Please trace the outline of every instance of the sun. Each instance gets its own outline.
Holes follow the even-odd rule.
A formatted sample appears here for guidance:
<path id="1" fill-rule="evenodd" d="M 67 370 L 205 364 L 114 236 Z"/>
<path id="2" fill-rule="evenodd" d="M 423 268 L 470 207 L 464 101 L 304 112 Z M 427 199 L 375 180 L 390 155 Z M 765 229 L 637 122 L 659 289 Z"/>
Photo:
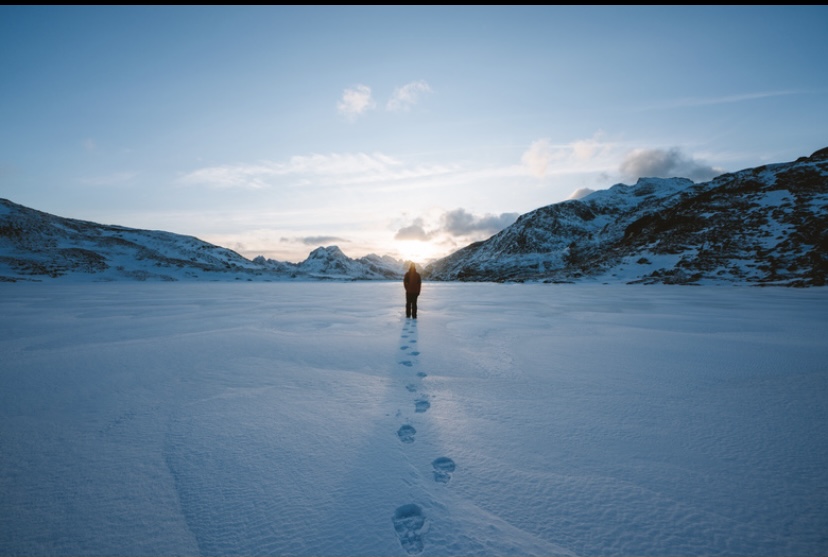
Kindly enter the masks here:
<path id="1" fill-rule="evenodd" d="M 437 258 L 439 254 L 437 248 L 432 242 L 419 240 L 399 240 L 394 243 L 399 257 L 406 261 L 410 261 L 420 265 L 424 265 L 433 259 Z"/>

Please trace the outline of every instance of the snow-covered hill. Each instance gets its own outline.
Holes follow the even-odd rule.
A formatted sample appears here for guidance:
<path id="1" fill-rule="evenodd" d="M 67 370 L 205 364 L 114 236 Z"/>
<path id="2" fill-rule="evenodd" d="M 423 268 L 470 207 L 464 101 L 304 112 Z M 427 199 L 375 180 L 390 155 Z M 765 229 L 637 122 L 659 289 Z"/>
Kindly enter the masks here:
<path id="1" fill-rule="evenodd" d="M 405 263 L 389 256 L 380 256 L 372 254 L 356 259 L 352 259 L 346 256 L 337 245 L 314 249 L 305 261 L 295 264 L 266 259 L 261 256 L 257 257 L 253 261 L 279 273 L 294 278 L 301 277 L 315 279 L 361 280 L 392 279 L 401 279 L 404 272 Z"/>
<path id="2" fill-rule="evenodd" d="M 192 280 L 276 280 L 329 278 L 344 280 L 402 278 L 405 263 L 389 257 L 369 256 L 355 260 L 348 258 L 336 247 L 318 248 L 302 263 L 279 262 L 258 257 L 252 261 L 231 250 L 208 243 L 194 237 L 165 232 L 135 229 L 60 217 L 25 207 L 0 198 L 0 281 L 68 279 L 87 281 L 138 280 L 165 281 Z"/>
<path id="3" fill-rule="evenodd" d="M 828 147 L 794 162 L 769 165 L 719 176 L 712 181 L 697 184 L 683 178 L 641 178 L 634 186 L 619 184 L 580 199 L 553 204 L 522 215 L 514 224 L 485 241 L 475 243 L 427 266 L 423 276 L 430 280 L 667 283 L 697 284 L 714 282 L 798 286 L 825 285 L 828 277 Z M 0 281 L 67 279 L 100 281 L 123 280 L 398 280 L 404 272 L 406 263 L 385 255 L 351 259 L 335 246 L 317 248 L 301 263 L 279 262 L 259 256 L 251 261 L 233 251 L 190 236 L 101 224 L 55 216 L 0 199 Z"/>
<path id="4" fill-rule="evenodd" d="M 722 175 L 707 183 L 695 184 L 689 180 L 644 178 L 631 186 L 619 184 L 581 199 L 549 205 L 521 216 L 514 224 L 484 242 L 475 243 L 427 267 L 425 275 L 432 280 L 581 282 L 586 281 L 664 283 L 684 283 L 729 282 L 799 286 L 824 285 L 828 276 L 828 148 L 790 163 L 774 164 Z"/>

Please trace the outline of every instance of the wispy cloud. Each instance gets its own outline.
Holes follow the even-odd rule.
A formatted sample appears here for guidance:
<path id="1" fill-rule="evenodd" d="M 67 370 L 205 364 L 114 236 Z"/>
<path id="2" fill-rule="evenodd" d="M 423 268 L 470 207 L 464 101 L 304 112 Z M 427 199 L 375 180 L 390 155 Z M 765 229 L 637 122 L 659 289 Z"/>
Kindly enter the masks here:
<path id="1" fill-rule="evenodd" d="M 800 94 L 800 91 L 788 90 L 782 90 L 780 91 L 770 91 L 719 96 L 717 97 L 689 97 L 670 100 L 645 106 L 638 109 L 643 111 L 650 110 L 657 110 L 714 105 L 737 103 L 762 99 Z"/>
<path id="2" fill-rule="evenodd" d="M 284 174 L 305 174 L 328 175 L 363 174 L 367 173 L 384 172 L 391 168 L 401 165 L 401 162 L 389 156 L 379 153 L 365 154 L 367 153 L 343 154 L 334 153 L 326 155 L 315 154 L 295 156 L 291 157 L 287 164 L 276 164 Z"/>
<path id="3" fill-rule="evenodd" d="M 267 178 L 281 173 L 278 168 L 271 163 L 256 164 L 225 165 L 202 168 L 186 174 L 176 181 L 181 185 L 202 185 L 218 189 L 240 188 L 245 189 L 263 189 L 269 186 Z"/>
<path id="4" fill-rule="evenodd" d="M 337 105 L 338 111 L 351 121 L 368 110 L 375 108 L 376 104 L 372 97 L 372 92 L 369 86 L 362 84 L 358 84 L 346 89 Z"/>
<path id="5" fill-rule="evenodd" d="M 619 158 L 620 144 L 606 140 L 604 132 L 598 131 L 591 138 L 577 140 L 563 144 L 553 144 L 549 138 L 543 138 L 533 141 L 521 157 L 521 162 L 526 173 L 537 178 L 544 178 L 552 174 L 579 172 L 594 172 L 600 170 L 605 170 L 615 165 L 610 162 Z"/>
<path id="6" fill-rule="evenodd" d="M 282 237 L 279 242 L 288 243 L 299 243 L 306 246 L 323 246 L 341 243 L 350 243 L 350 241 L 344 238 L 337 236 L 308 236 L 304 237 Z"/>
<path id="7" fill-rule="evenodd" d="M 545 177 L 550 163 L 555 156 L 555 151 L 548 139 L 540 139 L 533 142 L 521 157 L 521 161 L 527 168 L 532 175 L 539 178 Z"/>
<path id="8" fill-rule="evenodd" d="M 219 189 L 237 188 L 244 189 L 264 189 L 277 184 L 280 178 L 291 177 L 305 183 L 311 183 L 317 186 L 335 185 L 372 184 L 381 183 L 383 188 L 395 188 L 394 184 L 458 172 L 458 165 L 410 165 L 396 158 L 380 153 L 333 153 L 292 156 L 286 161 L 264 161 L 248 164 L 222 165 L 207 167 L 190 172 L 180 177 L 177 182 L 182 185 L 203 186 Z"/>
<path id="9" fill-rule="evenodd" d="M 423 80 L 419 80 L 396 88 L 393 93 L 391 98 L 386 105 L 386 109 L 390 111 L 406 111 L 419 102 L 422 95 L 433 92 L 431 88 L 427 82 Z"/>

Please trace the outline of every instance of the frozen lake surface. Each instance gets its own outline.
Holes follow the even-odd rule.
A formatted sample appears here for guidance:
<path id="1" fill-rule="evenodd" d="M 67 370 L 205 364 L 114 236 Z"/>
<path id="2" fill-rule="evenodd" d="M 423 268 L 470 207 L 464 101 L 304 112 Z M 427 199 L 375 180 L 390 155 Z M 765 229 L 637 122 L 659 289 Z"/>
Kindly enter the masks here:
<path id="1" fill-rule="evenodd" d="M 425 283 L 417 321 L 405 319 L 402 285 L 395 282 L 355 283 L 176 283 L 0 284 L 0 555 L 125 555 L 826 555 L 828 546 L 828 289 L 582 285 Z"/>

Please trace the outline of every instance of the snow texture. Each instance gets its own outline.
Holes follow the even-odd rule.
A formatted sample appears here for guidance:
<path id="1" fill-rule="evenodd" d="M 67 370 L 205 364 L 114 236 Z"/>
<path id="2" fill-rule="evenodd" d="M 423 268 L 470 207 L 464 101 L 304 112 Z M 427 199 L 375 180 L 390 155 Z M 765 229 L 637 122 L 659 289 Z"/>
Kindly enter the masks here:
<path id="1" fill-rule="evenodd" d="M 828 345 L 825 341 L 828 289 L 469 283 L 425 283 L 418 320 L 405 319 L 403 288 L 397 281 L 360 283 L 0 283 L 0 555 L 828 555 Z"/>
<path id="2" fill-rule="evenodd" d="M 307 259 L 300 263 L 279 262 L 259 256 L 251 261 L 229 249 L 213 245 L 194 237 L 167 232 L 127 228 L 56 216 L 0 199 L 0 282 L 56 280 L 88 282 L 133 281 L 254 281 L 315 280 L 384 280 L 401 278 L 407 267 L 404 262 L 391 257 L 372 254 L 356 259 L 349 258 L 336 246 L 320 247 L 312 251 Z"/>
<path id="3" fill-rule="evenodd" d="M 515 223 L 486 240 L 472 244 L 425 266 L 422 276 L 431 280 L 454 281 L 683 284 L 753 284 L 802 287 L 825 286 L 828 279 L 828 148 L 789 163 L 772 164 L 723 175 L 701 185 L 684 178 L 640 178 L 635 185 L 618 184 L 576 200 L 551 204 L 520 216 Z M 0 281 L 211 281 L 392 280 L 401 278 L 409 264 L 389 256 L 370 255 L 352 260 L 336 246 L 315 248 L 302 263 L 279 262 L 259 256 L 250 261 L 237 253 L 190 236 L 100 224 L 55 216 L 0 199 Z"/>
<path id="4" fill-rule="evenodd" d="M 543 207 L 523 215 L 512 225 L 485 241 L 472 244 L 428 265 L 423 274 L 433 280 L 579 282 L 693 284 L 751 284 L 797 286 L 825 286 L 828 273 L 828 148 L 793 162 L 764 166 L 723 175 L 705 183 L 696 184 L 684 178 L 641 178 L 634 186 L 619 184 L 584 197 Z"/>

